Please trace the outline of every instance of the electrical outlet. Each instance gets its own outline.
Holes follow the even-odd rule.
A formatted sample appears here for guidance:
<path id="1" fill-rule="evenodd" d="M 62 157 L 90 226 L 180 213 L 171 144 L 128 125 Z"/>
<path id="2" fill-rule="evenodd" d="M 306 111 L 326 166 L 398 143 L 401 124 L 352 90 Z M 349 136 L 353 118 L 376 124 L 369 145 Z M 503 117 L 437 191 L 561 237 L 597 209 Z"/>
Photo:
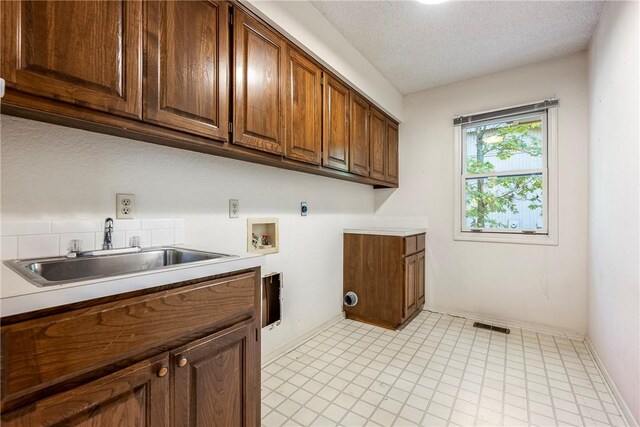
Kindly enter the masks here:
<path id="1" fill-rule="evenodd" d="M 132 194 L 116 194 L 116 219 L 133 219 L 135 211 L 135 196 Z"/>
<path id="2" fill-rule="evenodd" d="M 229 202 L 229 218 L 238 218 L 239 216 L 239 200 L 235 199 L 230 199 Z"/>
<path id="3" fill-rule="evenodd" d="M 307 216 L 308 212 L 308 207 L 307 202 L 301 202 L 300 212 L 301 216 Z"/>

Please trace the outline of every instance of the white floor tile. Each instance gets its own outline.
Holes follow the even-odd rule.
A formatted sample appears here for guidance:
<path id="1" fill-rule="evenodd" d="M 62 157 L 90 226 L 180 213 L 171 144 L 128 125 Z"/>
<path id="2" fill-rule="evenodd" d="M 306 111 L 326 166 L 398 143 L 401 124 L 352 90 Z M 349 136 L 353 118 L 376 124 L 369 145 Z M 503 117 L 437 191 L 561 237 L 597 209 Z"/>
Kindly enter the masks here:
<path id="1" fill-rule="evenodd" d="M 348 320 L 339 322 L 264 368 L 262 382 L 262 425 L 267 426 L 418 426 L 460 426 L 483 425 L 490 426 L 605 425 L 624 426 L 624 420 L 584 343 L 514 328 L 509 335 L 474 328 L 469 320 L 424 311 L 401 331 L 392 331 Z"/>

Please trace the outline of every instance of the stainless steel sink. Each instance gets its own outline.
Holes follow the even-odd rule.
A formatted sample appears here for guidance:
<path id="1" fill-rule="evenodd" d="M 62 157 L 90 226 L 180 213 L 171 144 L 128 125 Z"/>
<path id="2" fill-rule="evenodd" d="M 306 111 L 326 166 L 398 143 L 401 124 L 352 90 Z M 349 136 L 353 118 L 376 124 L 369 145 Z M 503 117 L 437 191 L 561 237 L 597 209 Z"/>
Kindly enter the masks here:
<path id="1" fill-rule="evenodd" d="M 111 277 L 145 271 L 161 269 L 179 265 L 204 262 L 222 258 L 234 257 L 234 255 L 221 254 L 174 247 L 157 247 L 142 250 L 136 253 L 71 258 L 61 257 L 5 261 L 5 264 L 34 285 L 43 287 L 94 279 Z"/>

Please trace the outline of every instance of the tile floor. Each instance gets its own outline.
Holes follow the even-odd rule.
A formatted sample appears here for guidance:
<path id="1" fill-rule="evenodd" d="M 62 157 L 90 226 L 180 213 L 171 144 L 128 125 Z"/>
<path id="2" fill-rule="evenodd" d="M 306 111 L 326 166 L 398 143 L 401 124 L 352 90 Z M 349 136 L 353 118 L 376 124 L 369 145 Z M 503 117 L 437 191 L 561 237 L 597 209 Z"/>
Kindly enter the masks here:
<path id="1" fill-rule="evenodd" d="M 512 328 L 509 335 L 473 328 L 471 320 L 423 311 L 403 331 L 395 332 L 345 319 L 335 324 L 297 348 L 264 367 L 262 375 L 262 426 L 398 426 L 483 425 L 490 426 L 621 425 L 625 424 L 605 382 L 583 342 Z"/>

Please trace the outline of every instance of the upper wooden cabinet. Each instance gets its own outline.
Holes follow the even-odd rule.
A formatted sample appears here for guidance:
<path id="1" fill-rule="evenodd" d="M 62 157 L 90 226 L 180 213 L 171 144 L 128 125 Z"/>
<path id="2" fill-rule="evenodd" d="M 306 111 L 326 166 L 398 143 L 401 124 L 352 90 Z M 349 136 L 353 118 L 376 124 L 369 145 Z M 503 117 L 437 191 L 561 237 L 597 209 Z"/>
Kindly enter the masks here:
<path id="1" fill-rule="evenodd" d="M 350 112 L 350 92 L 349 88 L 325 72 L 324 76 L 323 93 L 324 102 L 323 131 L 323 165 L 332 168 L 348 172 L 349 166 Z"/>
<path id="2" fill-rule="evenodd" d="M 81 105 L 90 108 L 139 119 L 142 113 L 142 0 L 52 1 L 22 1 L 3 2 L 2 76 L 6 81 L 8 86 L 28 93 Z"/>
<path id="3" fill-rule="evenodd" d="M 146 25 L 145 48 L 145 93 L 144 120 L 164 126 L 222 140 L 228 140 L 229 104 L 229 3 L 200 0 L 196 1 L 145 1 L 145 21 Z"/>
<path id="4" fill-rule="evenodd" d="M 233 141 L 236 144 L 276 154 L 284 154 L 284 137 L 283 114 L 285 107 L 284 75 L 286 42 L 282 37 L 255 19 L 237 9 L 234 12 L 234 59 L 235 63 L 234 84 L 234 118 Z"/>
<path id="5" fill-rule="evenodd" d="M 380 111 L 371 107 L 370 122 L 370 177 L 376 179 L 385 181 L 387 177 L 386 158 L 387 145 L 386 118 Z"/>
<path id="6" fill-rule="evenodd" d="M 370 124 L 370 177 L 393 184 L 397 184 L 399 175 L 398 162 L 398 125 L 386 117 L 377 109 L 371 107 Z"/>
<path id="7" fill-rule="evenodd" d="M 398 125 L 302 47 L 290 40 L 249 11 L 241 2 L 218 0 L 15 0 L 2 2 L 0 37 L 0 76 L 6 80 L 7 89 L 2 101 L 2 113 L 195 151 L 381 187 L 398 187 Z"/>
<path id="8" fill-rule="evenodd" d="M 351 129 L 349 155 L 349 171 L 362 176 L 369 176 L 370 147 L 369 122 L 369 116 L 370 112 L 369 103 L 363 98 L 353 92 L 351 94 L 351 111 L 350 115 L 351 123 Z"/>
<path id="9" fill-rule="evenodd" d="M 386 156 L 386 174 L 385 181 L 392 183 L 397 184 L 399 180 L 399 156 L 398 125 L 388 119 L 386 121 L 386 137 L 387 141 Z"/>
<path id="10" fill-rule="evenodd" d="M 322 146 L 322 69 L 313 61 L 289 46 L 286 51 L 286 106 L 285 115 L 286 131 L 285 135 L 286 143 L 286 156 L 292 159 L 315 164 L 321 164 Z"/>

